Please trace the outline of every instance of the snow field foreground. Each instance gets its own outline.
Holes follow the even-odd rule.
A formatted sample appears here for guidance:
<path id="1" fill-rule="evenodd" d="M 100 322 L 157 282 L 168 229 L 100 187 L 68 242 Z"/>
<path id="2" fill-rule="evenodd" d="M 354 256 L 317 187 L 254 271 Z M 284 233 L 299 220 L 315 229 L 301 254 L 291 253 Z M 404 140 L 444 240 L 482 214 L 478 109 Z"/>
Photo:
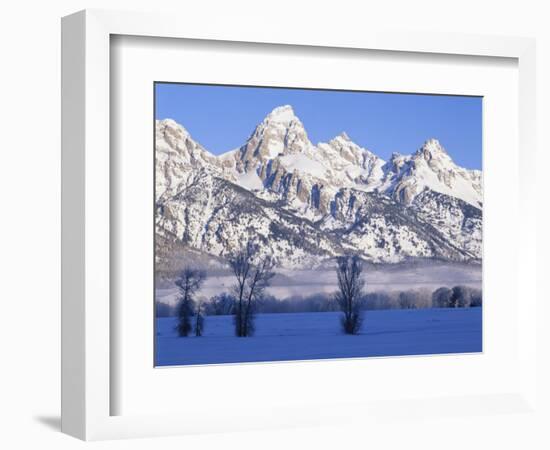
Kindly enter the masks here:
<path id="1" fill-rule="evenodd" d="M 157 366 L 217 364 L 223 363 L 258 362 L 363 357 L 417 355 L 452 353 L 470 353 L 482 351 L 482 308 L 466 308 L 462 309 L 434 309 L 366 311 L 360 335 L 353 336 L 341 334 L 339 312 L 276 314 L 259 314 L 256 320 L 256 332 L 253 337 L 241 338 L 234 337 L 232 316 L 206 316 L 204 335 L 200 337 L 179 338 L 174 330 L 176 318 L 157 318 L 155 360 Z"/>

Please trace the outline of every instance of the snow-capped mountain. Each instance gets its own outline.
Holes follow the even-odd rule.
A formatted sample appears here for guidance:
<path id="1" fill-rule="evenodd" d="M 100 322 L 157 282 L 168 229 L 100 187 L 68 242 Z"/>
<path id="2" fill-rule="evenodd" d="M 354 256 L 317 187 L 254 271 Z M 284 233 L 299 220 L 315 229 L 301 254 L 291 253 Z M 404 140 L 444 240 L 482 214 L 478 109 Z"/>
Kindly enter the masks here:
<path id="1" fill-rule="evenodd" d="M 156 164 L 155 169 L 155 197 L 157 201 L 162 198 L 169 198 L 177 193 L 180 186 L 194 170 L 201 168 L 206 170 L 213 174 L 235 181 L 234 170 L 226 170 L 221 159 L 213 155 L 192 139 L 186 129 L 171 119 L 156 122 L 155 151 Z"/>
<path id="2" fill-rule="evenodd" d="M 341 187 L 356 187 L 360 189 L 373 190 L 369 183 L 381 178 L 384 161 L 351 141 L 344 132 L 327 143 L 321 143 L 316 146 L 311 143 L 303 125 L 290 106 L 286 105 L 274 109 L 256 128 L 245 144 L 239 149 L 221 157 L 223 161 L 233 160 L 238 184 L 248 189 L 264 191 L 269 194 L 269 198 L 283 201 L 287 209 L 314 220 L 318 220 L 330 212 L 330 204 Z"/>
<path id="3" fill-rule="evenodd" d="M 481 172 L 476 170 L 467 170 L 456 165 L 442 146 L 436 139 L 429 139 L 414 155 L 406 156 L 394 153 L 388 163 L 384 168 L 383 182 L 379 189 L 402 203 L 409 204 L 414 200 L 417 195 L 427 189 L 458 198 L 478 208 L 482 208 L 482 197 Z"/>
<path id="4" fill-rule="evenodd" d="M 276 257 L 282 266 L 312 266 L 341 253 L 354 252 L 373 262 L 397 262 L 407 258 L 437 258 L 461 261 L 481 260 L 482 190 L 481 171 L 466 170 L 456 165 L 437 140 L 428 140 L 417 152 L 407 156 L 395 154 L 387 162 L 355 143 L 344 132 L 326 143 L 312 144 L 304 127 L 291 106 L 277 107 L 259 124 L 241 147 L 219 156 L 210 153 L 193 139 L 184 127 L 169 119 L 156 122 L 156 212 L 157 234 L 165 239 L 172 239 L 188 247 L 216 257 L 227 255 L 249 239 L 260 240 L 265 251 Z"/>

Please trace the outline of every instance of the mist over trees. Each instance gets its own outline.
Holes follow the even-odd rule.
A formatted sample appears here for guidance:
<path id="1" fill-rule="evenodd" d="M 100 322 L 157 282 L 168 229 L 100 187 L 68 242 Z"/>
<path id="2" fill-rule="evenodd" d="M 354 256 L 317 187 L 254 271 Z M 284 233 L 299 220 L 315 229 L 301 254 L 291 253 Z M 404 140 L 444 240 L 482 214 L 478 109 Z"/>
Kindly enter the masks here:
<path id="1" fill-rule="evenodd" d="M 445 308 L 449 307 L 451 300 L 452 290 L 446 287 L 441 287 L 433 292 L 432 297 L 432 306 L 438 308 Z"/>
<path id="2" fill-rule="evenodd" d="M 481 290 L 470 288 L 466 286 L 456 286 L 451 289 L 442 287 L 436 290 L 432 295 L 432 303 L 433 307 L 446 308 L 457 308 L 478 307 L 482 306 L 482 295 Z"/>
<path id="3" fill-rule="evenodd" d="M 229 292 L 221 292 L 209 298 L 197 296 L 207 277 L 206 271 L 197 268 L 187 267 L 180 271 L 174 282 L 178 289 L 177 303 L 173 305 L 159 301 L 155 303 L 156 317 L 174 316 L 178 319 L 175 329 L 180 337 L 187 337 L 194 331 L 196 338 L 203 335 L 207 316 L 233 315 L 234 330 L 236 337 L 248 337 L 253 335 L 255 330 L 255 318 L 258 313 L 266 314 L 277 313 L 341 312 L 341 327 L 343 332 L 351 335 L 358 334 L 362 326 L 364 310 L 450 308 L 482 307 L 482 291 L 468 286 L 441 287 L 432 291 L 427 288 L 365 292 L 365 276 L 363 261 L 356 255 L 343 256 L 336 259 L 337 291 L 332 293 L 317 293 L 309 295 L 296 295 L 280 299 L 265 292 L 274 276 L 275 261 L 260 251 L 259 245 L 249 242 L 238 251 L 228 256 L 226 261 L 235 282 Z"/>
<path id="4" fill-rule="evenodd" d="M 399 309 L 405 307 L 409 309 L 442 308 L 457 307 L 456 305 L 467 305 L 461 307 L 482 307 L 482 293 L 480 289 L 462 286 L 462 289 L 454 291 L 458 293 L 469 292 L 470 304 L 462 300 L 454 303 L 450 302 L 453 288 L 442 287 L 433 291 L 427 288 L 405 290 L 401 291 L 377 291 L 364 293 L 361 299 L 361 309 L 366 310 L 376 310 Z M 257 300 L 255 304 L 255 314 L 288 313 L 323 312 L 333 312 L 341 310 L 332 293 L 317 293 L 303 296 L 298 295 L 282 298 L 278 298 L 265 292 L 261 299 Z M 227 315 L 233 315 L 236 297 L 226 291 L 202 301 L 201 310 L 204 316 Z M 156 317 L 172 317 L 176 315 L 176 307 L 157 300 L 156 305 Z"/>
<path id="5" fill-rule="evenodd" d="M 205 315 L 230 315 L 234 314 L 234 311 L 236 299 L 235 296 L 230 294 L 226 292 L 223 292 L 210 298 L 204 305 Z"/>
<path id="6" fill-rule="evenodd" d="M 333 294 L 321 293 L 317 293 L 306 296 L 293 296 L 280 299 L 271 295 L 264 295 L 264 298 L 258 303 L 257 308 L 258 313 L 292 313 L 315 312 L 329 312 L 340 311 L 339 306 L 336 301 Z"/>
<path id="7" fill-rule="evenodd" d="M 408 309 L 442 308 L 457 307 L 456 304 L 466 305 L 461 307 L 482 307 L 482 294 L 480 289 L 466 287 L 470 292 L 470 305 L 461 300 L 452 306 L 450 300 L 453 288 L 441 287 L 432 292 L 428 289 L 397 291 L 377 291 L 366 293 L 361 297 L 361 309 L 366 310 L 376 310 L 399 309 L 404 307 Z M 320 312 L 333 312 L 341 310 L 333 295 L 326 293 L 317 293 L 305 296 L 298 295 L 279 299 L 272 295 L 264 293 L 262 298 L 255 303 L 255 314 Z M 230 293 L 224 292 L 203 301 L 201 308 L 204 316 L 234 315 L 235 296 Z M 176 315 L 176 307 L 161 301 L 156 301 L 156 317 L 172 317 Z M 464 292 L 463 289 L 456 292 Z"/>
<path id="8" fill-rule="evenodd" d="M 341 321 L 343 331 L 347 334 L 357 334 L 362 325 L 363 317 L 363 310 L 361 302 L 362 297 L 362 293 L 365 283 L 363 276 L 363 265 L 361 259 L 355 255 L 353 256 L 343 256 L 337 258 L 337 264 L 336 268 L 338 285 L 338 291 L 335 295 L 335 299 L 343 314 Z"/>

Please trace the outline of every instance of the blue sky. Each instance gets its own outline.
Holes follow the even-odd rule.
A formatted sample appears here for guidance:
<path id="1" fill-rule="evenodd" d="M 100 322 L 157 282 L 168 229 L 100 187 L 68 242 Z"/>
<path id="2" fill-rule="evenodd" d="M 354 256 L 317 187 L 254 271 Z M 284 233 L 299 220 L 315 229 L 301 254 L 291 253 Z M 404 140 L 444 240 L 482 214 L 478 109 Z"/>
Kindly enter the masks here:
<path id="1" fill-rule="evenodd" d="M 387 160 L 393 151 L 408 154 L 415 151 L 429 138 L 438 138 L 456 163 L 469 169 L 481 169 L 482 129 L 482 101 L 480 97 L 404 94 L 293 89 L 157 83 L 155 87 L 156 93 L 156 119 L 171 118 L 184 126 L 199 143 L 214 154 L 220 154 L 242 145 L 257 125 L 274 107 L 290 104 L 304 125 L 310 139 L 313 143 L 326 142 L 344 130 L 353 141 Z"/>

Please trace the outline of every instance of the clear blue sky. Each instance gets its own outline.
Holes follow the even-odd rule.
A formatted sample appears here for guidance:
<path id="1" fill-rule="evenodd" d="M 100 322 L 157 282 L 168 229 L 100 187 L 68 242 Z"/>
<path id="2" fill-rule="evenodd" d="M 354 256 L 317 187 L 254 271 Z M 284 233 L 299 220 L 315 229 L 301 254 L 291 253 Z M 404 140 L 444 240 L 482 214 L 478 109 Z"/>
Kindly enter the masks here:
<path id="1" fill-rule="evenodd" d="M 353 141 L 387 160 L 393 152 L 408 154 L 413 153 L 429 138 L 438 138 L 456 163 L 469 169 L 481 169 L 482 127 L 482 99 L 478 97 L 427 95 L 269 88 L 157 83 L 155 87 L 156 93 L 156 119 L 172 118 L 185 127 L 197 141 L 212 153 L 219 154 L 238 147 L 244 143 L 256 126 L 274 107 L 290 104 L 304 125 L 310 139 L 315 144 L 328 141 L 344 130 Z"/>

